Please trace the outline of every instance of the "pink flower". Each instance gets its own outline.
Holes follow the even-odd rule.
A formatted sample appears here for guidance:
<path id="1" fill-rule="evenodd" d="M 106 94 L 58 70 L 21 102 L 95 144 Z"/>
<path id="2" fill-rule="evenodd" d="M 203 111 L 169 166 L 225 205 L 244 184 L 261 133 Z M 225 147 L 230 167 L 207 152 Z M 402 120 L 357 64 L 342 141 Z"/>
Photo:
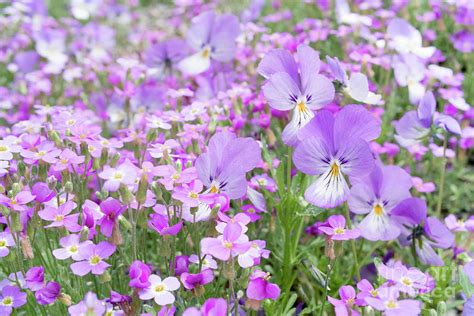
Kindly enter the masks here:
<path id="1" fill-rule="evenodd" d="M 333 297 L 328 297 L 329 302 L 334 306 L 336 315 L 341 316 L 350 315 L 357 316 L 361 314 L 357 311 L 352 309 L 356 301 L 356 294 L 354 288 L 351 286 L 342 286 L 339 290 L 339 295 L 341 299 L 340 300 L 332 298 Z"/>
<path id="2" fill-rule="evenodd" d="M 164 185 L 167 190 L 172 190 L 174 186 L 178 184 L 189 183 L 193 181 L 193 180 L 197 178 L 197 173 L 195 168 L 193 167 L 182 170 L 180 168 L 178 169 L 170 165 L 156 166 L 156 175 L 163 178 L 157 181 Z"/>
<path id="3" fill-rule="evenodd" d="M 412 177 L 413 185 L 416 190 L 421 193 L 430 193 L 434 191 L 435 191 L 436 187 L 434 183 L 430 182 L 424 183 L 422 179 L 418 177 Z"/>
<path id="4" fill-rule="evenodd" d="M 106 167 L 100 174 L 99 172 L 99 177 L 105 180 L 104 186 L 104 190 L 114 192 L 118 190 L 121 184 L 128 185 L 133 185 L 137 177 L 137 168 L 128 160 L 127 160 L 117 168 Z"/>
<path id="5" fill-rule="evenodd" d="M 64 260 L 68 258 L 71 258 L 76 261 L 80 261 L 82 258 L 79 251 L 79 249 L 85 245 L 93 243 L 88 240 L 81 243 L 80 240 L 80 236 L 75 234 L 71 234 L 61 238 L 59 242 L 62 247 L 57 249 L 53 250 L 54 257 L 60 260 Z"/>
<path id="6" fill-rule="evenodd" d="M 76 153 L 69 149 L 65 149 L 59 156 L 59 158 L 56 163 L 53 170 L 60 171 L 64 170 L 68 168 L 72 165 L 77 165 L 83 163 L 85 158 L 84 156 L 78 156 Z"/>
<path id="7" fill-rule="evenodd" d="M 260 301 L 266 299 L 270 299 L 275 300 L 279 297 L 280 293 L 280 289 L 278 285 L 269 282 L 270 274 L 260 270 L 255 270 L 252 274 L 249 279 L 249 283 L 247 287 L 246 294 L 249 299 Z"/>
<path id="8" fill-rule="evenodd" d="M 15 196 L 11 198 L 8 197 L 0 194 L 0 204 L 16 211 L 23 211 L 27 209 L 27 208 L 26 204 L 34 200 L 36 196 L 32 195 L 29 191 L 21 191 Z"/>
<path id="9" fill-rule="evenodd" d="M 201 249 L 203 253 L 212 255 L 214 257 L 220 260 L 225 261 L 229 260 L 230 258 L 246 252 L 249 249 L 250 245 L 248 242 L 248 237 L 242 234 L 242 229 L 240 225 L 241 224 L 233 223 L 227 225 L 224 230 L 224 233 L 216 238 L 205 238 L 201 240 Z"/>
<path id="10" fill-rule="evenodd" d="M 200 194 L 203 189 L 203 183 L 199 180 L 194 180 L 190 186 L 185 186 L 179 187 L 175 189 L 172 195 L 173 198 L 180 201 L 190 207 L 197 207 L 201 203 L 209 204 L 214 201 L 213 194 Z"/>
<path id="11" fill-rule="evenodd" d="M 9 247 L 11 247 L 15 245 L 14 240 L 12 236 L 9 232 L 0 232 L 0 258 L 3 257 L 7 256 L 9 253 Z"/>
<path id="12" fill-rule="evenodd" d="M 167 140 L 166 140 L 163 144 L 152 144 L 150 149 L 149 147 L 148 152 L 149 150 L 150 154 L 152 157 L 157 159 L 161 158 L 165 155 L 169 155 L 171 150 L 180 147 L 180 144 L 175 140 L 171 139 Z"/>
<path id="13" fill-rule="evenodd" d="M 162 236 L 167 235 L 174 235 L 178 234 L 182 227 L 182 223 L 181 221 L 171 226 L 169 224 L 169 220 L 167 216 L 161 214 L 155 213 L 150 215 L 150 219 L 148 222 L 148 227 L 156 231 L 157 232 Z"/>
<path id="14" fill-rule="evenodd" d="M 212 270 L 210 269 L 205 269 L 200 272 L 201 273 L 194 274 L 188 273 L 186 272 L 182 273 L 180 277 L 184 287 L 189 290 L 191 290 L 197 287 L 210 283 L 214 280 L 214 275 Z"/>
<path id="15" fill-rule="evenodd" d="M 107 237 L 111 237 L 114 228 L 116 224 L 117 219 L 124 209 L 118 200 L 110 197 L 103 201 L 100 205 L 100 209 L 104 215 L 99 221 L 100 228 L 103 235 Z"/>
<path id="16" fill-rule="evenodd" d="M 346 221 L 343 215 L 333 215 L 328 218 L 326 225 L 318 227 L 319 230 L 323 232 L 327 235 L 333 240 L 346 240 L 355 239 L 360 236 L 360 230 L 356 228 L 354 229 L 346 229 L 345 227 Z"/>
<path id="17" fill-rule="evenodd" d="M 21 156 L 25 158 L 24 161 L 29 164 L 36 164 L 39 160 L 50 164 L 54 164 L 57 160 L 57 158 L 61 152 L 61 150 L 56 148 L 53 142 L 49 141 L 43 141 L 39 146 L 36 151 L 24 150 L 20 151 Z"/>
<path id="18" fill-rule="evenodd" d="M 82 261 L 77 262 L 73 263 L 70 267 L 74 274 L 81 276 L 83 276 L 91 272 L 95 275 L 99 275 L 103 274 L 110 265 L 103 260 L 108 258 L 114 253 L 116 249 L 115 245 L 105 241 L 103 241 L 96 245 L 94 244 L 88 244 L 83 247 L 80 247 L 79 252 Z"/>
<path id="19" fill-rule="evenodd" d="M 368 297 L 365 299 L 369 305 L 379 311 L 383 311 L 385 316 L 397 316 L 401 315 L 408 316 L 415 316 L 420 314 L 421 310 L 421 304 L 419 301 L 410 299 L 399 300 L 399 290 L 395 287 L 383 287 L 378 290 L 378 298 Z"/>
<path id="20" fill-rule="evenodd" d="M 39 217 L 47 221 L 51 221 L 52 223 L 44 227 L 46 228 L 57 227 L 65 227 L 71 232 L 77 232 L 81 230 L 81 226 L 77 224 L 79 216 L 79 213 L 75 214 L 69 215 L 73 209 L 75 209 L 77 205 L 73 201 L 68 201 L 61 205 L 57 208 L 48 206 L 43 210 L 38 212 Z"/>

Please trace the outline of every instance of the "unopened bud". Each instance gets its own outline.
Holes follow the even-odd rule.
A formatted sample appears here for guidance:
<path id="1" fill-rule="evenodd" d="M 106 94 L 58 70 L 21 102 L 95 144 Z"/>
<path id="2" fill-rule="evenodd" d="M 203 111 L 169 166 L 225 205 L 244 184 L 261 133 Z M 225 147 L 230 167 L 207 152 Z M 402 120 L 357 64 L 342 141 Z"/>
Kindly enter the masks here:
<path id="1" fill-rule="evenodd" d="M 107 148 L 103 148 L 101 152 L 100 161 L 100 167 L 102 167 L 107 163 L 108 157 L 108 150 Z"/>
<path id="2" fill-rule="evenodd" d="M 163 200 L 162 199 L 162 192 L 160 186 L 157 182 L 153 182 L 151 186 L 151 188 L 155 196 L 157 201 Z"/>
<path id="3" fill-rule="evenodd" d="M 123 238 L 120 229 L 120 225 L 114 225 L 114 226 L 111 237 L 110 238 L 110 242 L 115 245 L 122 245 L 123 243 Z"/>
<path id="4" fill-rule="evenodd" d="M 4 217 L 8 217 L 10 214 L 11 213 L 9 209 L 6 207 L 2 205 L 0 205 L 0 212 Z"/>
<path id="5" fill-rule="evenodd" d="M 193 295 L 196 297 L 201 297 L 205 292 L 205 290 L 203 286 L 197 285 L 193 290 Z"/>
<path id="6" fill-rule="evenodd" d="M 326 244 L 325 251 L 325 255 L 331 259 L 332 260 L 334 260 L 336 257 L 334 249 L 334 242 L 332 239 L 328 238 L 326 238 Z"/>
<path id="7" fill-rule="evenodd" d="M 116 166 L 119 159 L 120 159 L 120 155 L 119 153 L 115 153 L 112 157 L 110 162 L 110 166 L 113 167 L 115 167 Z"/>
<path id="8" fill-rule="evenodd" d="M 104 273 L 99 276 L 99 280 L 102 284 L 105 283 L 110 282 L 111 280 L 111 276 L 109 272 L 107 271 L 104 272 Z"/>
<path id="9" fill-rule="evenodd" d="M 146 174 L 143 174 L 140 180 L 136 197 L 137 202 L 143 205 L 146 200 L 147 191 L 148 187 L 148 183 Z"/>
<path id="10" fill-rule="evenodd" d="M 121 225 L 127 230 L 131 230 L 132 226 L 132 225 L 124 216 L 120 215 L 118 218 L 118 220 L 120 224 Z"/>
<path id="11" fill-rule="evenodd" d="M 63 145 L 62 142 L 62 141 L 57 131 L 51 130 L 47 132 L 50 139 L 54 142 L 57 147 L 61 147 Z"/>
<path id="12" fill-rule="evenodd" d="M 69 193 L 73 193 L 74 189 L 73 183 L 69 181 L 67 182 L 66 183 L 64 187 L 65 192 Z"/>
<path id="13" fill-rule="evenodd" d="M 21 190 L 21 187 L 19 183 L 13 183 L 11 191 L 12 195 L 12 196 L 16 196 Z"/>
<path id="14" fill-rule="evenodd" d="M 437 312 L 438 316 L 445 316 L 446 314 L 446 309 L 447 311 L 446 304 L 444 301 L 442 301 L 438 303 L 437 308 Z"/>
<path id="15" fill-rule="evenodd" d="M 12 212 L 11 215 L 11 226 L 10 228 L 12 232 L 18 232 L 22 231 L 22 225 L 19 212 Z"/>
<path id="16" fill-rule="evenodd" d="M 124 204 L 129 205 L 133 200 L 133 195 L 130 191 L 126 185 L 122 184 L 119 189 L 120 194 L 123 202 Z"/>
<path id="17" fill-rule="evenodd" d="M 25 259 L 33 259 L 34 257 L 34 255 L 31 243 L 28 236 L 26 235 L 24 236 L 22 236 L 20 240 L 21 245 L 22 253 Z"/>
<path id="18" fill-rule="evenodd" d="M 146 136 L 146 142 L 149 143 L 153 142 L 156 139 L 157 133 L 156 129 L 152 128 L 154 129 L 150 129 Z"/>
<path id="19" fill-rule="evenodd" d="M 83 226 L 80 233 L 80 240 L 81 242 L 85 241 L 89 239 L 90 230 L 87 226 Z"/>
<path id="20" fill-rule="evenodd" d="M 72 303 L 71 297 L 69 295 L 62 293 L 58 296 L 58 301 L 59 301 L 66 306 L 70 306 Z"/>
<path id="21" fill-rule="evenodd" d="M 19 161 L 17 164 L 17 172 L 19 176 L 24 176 L 26 173 L 26 167 L 24 162 L 23 161 Z"/>

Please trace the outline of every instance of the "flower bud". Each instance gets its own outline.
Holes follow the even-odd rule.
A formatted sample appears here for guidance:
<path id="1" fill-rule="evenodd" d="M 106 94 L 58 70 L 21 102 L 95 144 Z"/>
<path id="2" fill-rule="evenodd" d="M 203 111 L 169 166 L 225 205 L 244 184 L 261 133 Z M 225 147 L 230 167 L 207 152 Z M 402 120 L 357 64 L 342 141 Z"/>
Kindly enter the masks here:
<path id="1" fill-rule="evenodd" d="M 64 187 L 65 192 L 69 193 L 73 193 L 74 189 L 73 183 L 69 181 L 67 182 L 66 183 Z"/>
<path id="2" fill-rule="evenodd" d="M 11 215 L 11 226 L 10 228 L 12 232 L 18 232 L 22 231 L 22 225 L 19 212 L 12 212 Z"/>
<path id="3" fill-rule="evenodd" d="M 102 167 L 107 163 L 108 157 L 108 150 L 107 148 L 103 148 L 101 152 L 100 161 L 99 159 L 100 164 L 99 162 L 100 167 Z"/>
<path id="4" fill-rule="evenodd" d="M 70 306 L 72 304 L 71 297 L 69 295 L 62 293 L 58 296 L 58 300 L 63 304 L 66 306 Z"/>
<path id="5" fill-rule="evenodd" d="M 146 174 L 143 174 L 140 180 L 136 197 L 137 202 L 143 205 L 146 200 L 147 191 L 148 187 L 148 183 Z"/>
<path id="6" fill-rule="evenodd" d="M 103 284 L 111 281 L 111 276 L 109 272 L 107 271 L 104 272 L 104 273 L 99 276 L 99 282 Z"/>
<path id="7" fill-rule="evenodd" d="M 16 196 L 21 190 L 21 187 L 19 183 L 13 183 L 11 191 L 12 195 L 12 196 Z"/>
<path id="8" fill-rule="evenodd" d="M 24 162 L 23 161 L 19 161 L 17 164 L 17 174 L 22 177 L 23 176 L 25 176 L 26 172 L 26 166 Z"/>
<path id="9" fill-rule="evenodd" d="M 134 197 L 132 193 L 130 191 L 127 186 L 122 184 L 119 189 L 120 194 L 123 202 L 124 204 L 128 205 L 132 202 Z"/>
<path id="10" fill-rule="evenodd" d="M 27 235 L 21 237 L 20 241 L 22 253 L 25 259 L 32 259 L 34 258 L 34 254 L 32 248 L 29 238 Z"/>
<path id="11" fill-rule="evenodd" d="M 90 231 L 89 227 L 85 226 L 83 226 L 80 233 L 80 240 L 81 242 L 85 241 L 89 239 L 89 235 Z"/>
<path id="12" fill-rule="evenodd" d="M 153 142 L 156 139 L 157 133 L 156 129 L 152 128 L 154 129 L 150 129 L 146 136 L 146 142 L 149 143 Z"/>
<path id="13" fill-rule="evenodd" d="M 119 153 L 115 153 L 112 157 L 110 162 L 110 166 L 113 167 L 115 167 L 116 166 L 119 159 L 120 159 L 120 155 Z"/>
<path id="14" fill-rule="evenodd" d="M 443 301 L 442 301 L 438 303 L 437 308 L 437 315 L 440 316 L 445 316 L 446 314 L 446 303 Z"/>

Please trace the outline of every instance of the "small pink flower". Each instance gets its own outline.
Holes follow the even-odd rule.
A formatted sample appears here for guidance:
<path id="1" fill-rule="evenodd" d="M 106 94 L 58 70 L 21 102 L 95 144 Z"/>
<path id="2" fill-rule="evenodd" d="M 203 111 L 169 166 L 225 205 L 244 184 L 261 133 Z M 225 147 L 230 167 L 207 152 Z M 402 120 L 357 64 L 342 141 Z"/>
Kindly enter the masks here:
<path id="1" fill-rule="evenodd" d="M 103 186 L 106 191 L 114 192 L 118 190 L 121 184 L 128 185 L 133 185 L 137 179 L 137 169 L 128 159 L 117 168 L 106 167 L 98 176 L 106 181 Z"/>
<path id="2" fill-rule="evenodd" d="M 333 215 L 328 218 L 326 225 L 318 227 L 319 230 L 323 232 L 327 235 L 333 240 L 346 240 L 355 239 L 360 236 L 360 231 L 358 228 L 350 229 L 345 228 L 346 221 L 343 215 Z"/>
<path id="3" fill-rule="evenodd" d="M 231 258 L 244 253 L 249 249 L 250 245 L 248 241 L 248 237 L 242 233 L 242 229 L 240 225 L 241 224 L 233 223 L 227 225 L 224 230 L 224 233 L 216 238 L 205 238 L 201 240 L 201 249 L 203 253 L 212 255 L 214 257 L 225 262 Z"/>
<path id="4" fill-rule="evenodd" d="M 68 201 L 61 205 L 57 208 L 48 206 L 43 210 L 38 212 L 39 217 L 47 221 L 51 221 L 52 223 L 44 227 L 46 228 L 57 227 L 65 227 L 71 232 L 77 232 L 81 230 L 81 226 L 77 224 L 79 216 L 79 214 L 68 215 L 76 208 L 77 204 L 71 201 Z"/>
<path id="5" fill-rule="evenodd" d="M 153 298 L 157 305 L 163 306 L 173 304 L 175 300 L 175 298 L 172 292 L 180 288 L 180 283 L 178 279 L 174 277 L 168 277 L 163 280 L 157 275 L 153 274 L 149 276 L 148 280 L 150 283 L 149 287 L 140 291 L 139 294 L 140 299 L 145 300 L 149 300 Z"/>

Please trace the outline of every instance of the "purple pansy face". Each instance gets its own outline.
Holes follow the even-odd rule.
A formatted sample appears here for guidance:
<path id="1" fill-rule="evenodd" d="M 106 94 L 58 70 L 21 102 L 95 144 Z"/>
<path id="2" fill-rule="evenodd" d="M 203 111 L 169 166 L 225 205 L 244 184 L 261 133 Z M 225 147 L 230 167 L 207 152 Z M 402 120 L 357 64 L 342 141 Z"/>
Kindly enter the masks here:
<path id="1" fill-rule="evenodd" d="M 380 125 L 367 110 L 359 106 L 345 106 L 336 116 L 328 111 L 321 111 L 299 132 L 298 137 L 303 141 L 296 147 L 293 160 L 297 168 L 304 173 L 318 176 L 317 180 L 305 190 L 305 199 L 312 204 L 320 207 L 331 208 L 338 206 L 349 197 L 349 186 L 344 176 L 360 177 L 371 171 L 375 164 L 370 148 L 367 142 L 376 138 L 380 132 Z"/>

